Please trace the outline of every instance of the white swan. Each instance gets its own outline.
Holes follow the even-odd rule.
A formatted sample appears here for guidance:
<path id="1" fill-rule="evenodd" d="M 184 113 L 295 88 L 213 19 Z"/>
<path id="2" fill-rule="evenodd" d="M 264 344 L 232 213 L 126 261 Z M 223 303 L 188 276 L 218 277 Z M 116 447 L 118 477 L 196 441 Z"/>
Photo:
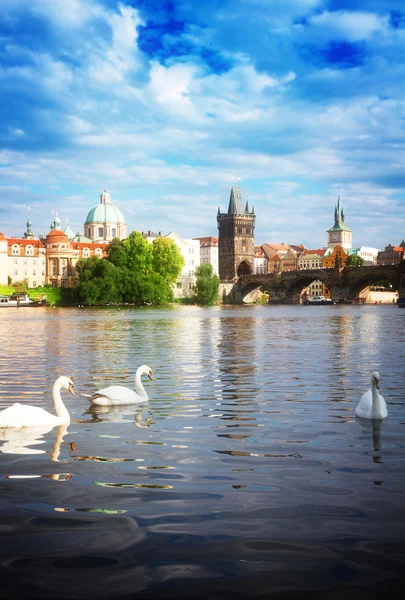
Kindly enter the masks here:
<path id="1" fill-rule="evenodd" d="M 370 419 L 384 419 L 388 414 L 385 400 L 382 395 L 380 395 L 378 391 L 380 388 L 380 377 L 378 372 L 371 372 L 371 380 L 372 388 L 365 393 L 363 395 L 354 413 L 359 417 Z"/>
<path id="2" fill-rule="evenodd" d="M 53 398 L 56 411 L 58 416 L 52 414 L 41 408 L 17 403 L 6 409 L 0 412 L 0 428 L 12 428 L 54 426 L 70 422 L 70 415 L 63 402 L 60 393 L 61 389 L 68 389 L 74 396 L 75 394 L 73 382 L 65 376 L 61 376 L 55 382 L 53 386 Z"/>
<path id="3" fill-rule="evenodd" d="M 112 386 L 99 390 L 90 396 L 84 395 L 89 398 L 89 402 L 94 405 L 103 406 L 122 405 L 146 402 L 149 400 L 148 396 L 141 382 L 141 375 L 146 374 L 152 381 L 152 370 L 146 365 L 142 365 L 136 370 L 135 381 L 136 392 L 129 388 L 122 386 Z"/>

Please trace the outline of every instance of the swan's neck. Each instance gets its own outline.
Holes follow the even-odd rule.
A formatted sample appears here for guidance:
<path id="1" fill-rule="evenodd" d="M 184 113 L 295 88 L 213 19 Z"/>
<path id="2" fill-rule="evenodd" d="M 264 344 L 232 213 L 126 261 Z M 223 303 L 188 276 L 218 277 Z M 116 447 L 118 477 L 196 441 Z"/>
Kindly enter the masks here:
<path id="1" fill-rule="evenodd" d="M 56 381 L 53 387 L 53 395 L 54 405 L 58 416 L 61 420 L 61 422 L 65 422 L 70 421 L 70 417 L 69 413 L 64 404 L 62 400 L 60 390 L 61 392 L 61 387 L 60 382 Z"/>
<path id="2" fill-rule="evenodd" d="M 141 379 L 142 372 L 137 371 L 135 378 L 135 385 L 137 394 L 142 397 L 147 397 L 147 394 L 143 386 Z"/>
<path id="3" fill-rule="evenodd" d="M 380 406 L 379 393 L 377 388 L 374 382 L 373 381 L 372 388 L 372 418 L 380 418 L 381 416 L 381 410 Z"/>

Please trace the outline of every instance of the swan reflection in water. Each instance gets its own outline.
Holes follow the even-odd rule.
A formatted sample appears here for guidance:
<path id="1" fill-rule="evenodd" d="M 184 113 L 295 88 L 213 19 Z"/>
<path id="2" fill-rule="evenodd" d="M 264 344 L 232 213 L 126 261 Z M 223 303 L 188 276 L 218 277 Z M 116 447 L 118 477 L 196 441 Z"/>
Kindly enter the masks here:
<path id="1" fill-rule="evenodd" d="M 49 454 L 52 461 L 57 462 L 60 454 L 60 449 L 63 438 L 66 435 L 68 424 L 61 424 L 56 429 L 55 443 L 51 452 L 41 449 L 29 447 L 46 443 L 44 435 L 54 429 L 54 425 L 38 426 L 34 427 L 10 428 L 0 428 L 0 441 L 4 442 L 0 448 L 0 451 L 7 454 Z"/>
<path id="2" fill-rule="evenodd" d="M 372 419 L 364 418 L 356 416 L 356 422 L 361 426 L 364 431 L 371 432 L 372 436 L 373 449 L 377 451 L 381 450 L 381 430 L 384 425 L 384 421 L 379 419 Z"/>
<path id="3" fill-rule="evenodd" d="M 151 417 L 143 417 L 147 412 L 141 409 L 134 409 L 134 407 L 130 405 L 120 406 L 97 406 L 93 405 L 83 414 L 87 415 L 87 414 L 91 415 L 91 422 L 102 422 L 106 421 L 111 422 L 123 422 L 132 423 L 136 426 L 142 428 L 149 428 L 153 422 Z M 87 423 L 89 421 L 81 421 Z"/>
<path id="4" fill-rule="evenodd" d="M 49 454 L 51 461 L 55 462 L 59 462 L 61 446 L 64 437 L 68 432 L 68 424 L 62 424 L 57 427 L 55 433 L 55 440 L 52 451 L 48 451 L 36 448 L 31 448 L 28 446 L 44 444 L 46 440 L 42 437 L 54 428 L 54 426 L 32 427 L 25 427 L 18 429 L 9 428 L 5 429 L 0 429 L 0 441 L 5 441 L 0 448 L 1 452 L 9 454 Z M 66 481 L 73 477 L 73 473 L 56 473 L 49 475 L 9 475 L 5 477 L 8 479 L 17 479 L 40 478 L 51 479 L 57 481 Z"/>

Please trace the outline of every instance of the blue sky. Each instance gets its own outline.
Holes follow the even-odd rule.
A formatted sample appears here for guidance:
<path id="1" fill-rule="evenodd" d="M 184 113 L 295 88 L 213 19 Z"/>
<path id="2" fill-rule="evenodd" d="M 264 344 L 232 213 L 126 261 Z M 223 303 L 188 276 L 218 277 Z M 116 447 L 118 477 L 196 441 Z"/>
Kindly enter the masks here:
<path id="1" fill-rule="evenodd" d="M 397 244 L 405 237 L 405 92 L 405 8 L 403 0 L 241 0 L 34 0 L 1 0 L 0 5 L 0 137 L 0 230 L 8 236 L 23 234 L 29 205 L 36 235 L 48 233 L 52 209 L 76 231 L 82 231 L 86 214 L 98 201 L 104 187 L 127 218 L 129 230 L 174 231 L 185 238 L 217 234 L 216 213 L 227 209 L 232 179 L 240 178 L 243 195 L 257 212 L 255 243 L 276 242 L 303 243 L 310 248 L 326 245 L 326 231 L 331 225 L 339 187 L 348 225 L 353 231 L 353 244 L 383 248 L 388 243 Z"/>

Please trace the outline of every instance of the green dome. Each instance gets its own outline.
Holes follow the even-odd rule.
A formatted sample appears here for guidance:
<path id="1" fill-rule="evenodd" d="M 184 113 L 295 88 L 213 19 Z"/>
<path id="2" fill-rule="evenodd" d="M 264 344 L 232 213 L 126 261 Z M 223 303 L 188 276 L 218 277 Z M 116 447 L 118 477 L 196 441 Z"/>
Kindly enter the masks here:
<path id="1" fill-rule="evenodd" d="M 92 223 L 116 223 L 125 224 L 125 220 L 123 215 L 121 211 L 115 206 L 111 202 L 110 196 L 105 190 L 100 198 L 100 203 L 98 204 L 90 210 L 86 218 L 85 224 Z"/>
<path id="2" fill-rule="evenodd" d="M 99 222 L 103 223 L 108 222 L 121 223 L 125 224 L 125 220 L 122 213 L 118 208 L 111 204 L 98 204 L 90 210 L 86 218 L 86 224 L 92 222 Z"/>

